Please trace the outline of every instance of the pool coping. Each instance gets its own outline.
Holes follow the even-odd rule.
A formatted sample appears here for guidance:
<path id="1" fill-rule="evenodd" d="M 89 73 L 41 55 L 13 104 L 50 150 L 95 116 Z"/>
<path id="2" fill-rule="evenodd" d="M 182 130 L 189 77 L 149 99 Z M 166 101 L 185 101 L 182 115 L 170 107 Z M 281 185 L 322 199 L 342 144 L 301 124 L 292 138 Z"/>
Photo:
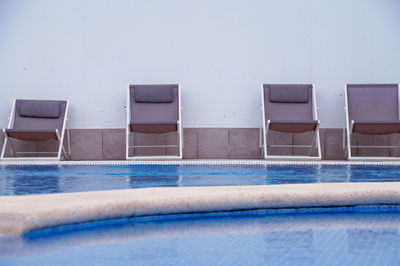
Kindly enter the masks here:
<path id="1" fill-rule="evenodd" d="M 0 196 L 0 237 L 7 237 L 20 235 L 35 230 L 65 225 L 77 224 L 109 219 L 139 217 L 199 213 L 242 211 L 249 210 L 297 208 L 320 208 L 348 206 L 383 205 L 400 205 L 400 182 L 382 182 L 378 183 L 325 183 L 247 186 L 215 186 L 193 187 L 160 187 L 137 189 L 116 190 L 36 195 L 14 196 Z"/>
<path id="2" fill-rule="evenodd" d="M 24 160 L 0 161 L 0 166 L 15 165 L 400 165 L 400 160 L 382 160 L 360 161 L 325 160 L 270 160 L 248 159 L 239 160 L 237 159 L 196 159 L 194 160 L 143 160 L 139 161 L 119 160 L 101 160 L 79 161 L 68 161 L 36 160 Z"/>

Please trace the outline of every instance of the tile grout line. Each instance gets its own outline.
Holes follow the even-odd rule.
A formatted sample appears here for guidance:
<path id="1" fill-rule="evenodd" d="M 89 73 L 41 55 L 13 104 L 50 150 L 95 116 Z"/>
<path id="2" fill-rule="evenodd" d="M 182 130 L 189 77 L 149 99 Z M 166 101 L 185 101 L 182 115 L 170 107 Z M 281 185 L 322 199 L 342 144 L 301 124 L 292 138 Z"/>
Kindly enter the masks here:
<path id="1" fill-rule="evenodd" d="M 231 128 L 228 128 L 228 158 L 231 159 L 231 140 L 230 138 Z"/>
<path id="2" fill-rule="evenodd" d="M 101 139 L 102 151 L 101 155 L 103 160 L 105 159 L 104 156 L 104 130 L 101 130 Z"/>
<path id="3" fill-rule="evenodd" d="M 198 138 L 198 128 L 195 128 L 196 132 L 196 159 L 199 159 L 199 152 L 198 149 L 199 151 Z"/>

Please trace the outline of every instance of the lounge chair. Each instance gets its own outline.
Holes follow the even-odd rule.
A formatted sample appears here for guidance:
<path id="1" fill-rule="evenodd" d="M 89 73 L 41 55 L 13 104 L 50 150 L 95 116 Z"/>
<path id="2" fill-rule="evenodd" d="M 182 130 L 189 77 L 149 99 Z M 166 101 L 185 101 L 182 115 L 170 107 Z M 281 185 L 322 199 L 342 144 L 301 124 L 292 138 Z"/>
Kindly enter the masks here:
<path id="1" fill-rule="evenodd" d="M 134 159 L 138 160 L 143 159 L 182 159 L 182 133 L 181 112 L 180 89 L 179 84 L 174 84 L 152 85 L 128 85 L 127 110 L 126 145 L 126 159 Z M 163 134 L 170 132 L 177 132 L 177 144 L 167 145 L 169 144 L 155 145 L 136 145 L 134 140 L 130 143 L 130 136 L 135 137 L 135 133 L 156 134 Z M 135 156 L 135 148 L 170 148 L 173 147 L 178 147 L 178 155 L 161 155 Z M 131 148 L 133 155 L 130 155 Z"/>
<path id="2" fill-rule="evenodd" d="M 3 131 L 5 138 L 0 160 L 60 160 L 63 154 L 65 159 L 68 159 L 70 151 L 70 144 L 69 131 L 67 128 L 68 101 L 40 100 L 19 100 L 15 100 L 12 108 L 8 126 Z M 26 142 L 36 142 L 53 140 L 58 142 L 58 146 L 57 151 L 45 151 L 47 152 L 16 150 L 16 145 L 13 145 L 14 140 L 18 140 Z M 68 135 L 68 154 L 64 147 L 64 138 L 66 130 Z M 9 146 L 12 157 L 6 155 L 7 146 Z M 38 157 L 39 153 L 47 155 L 53 154 L 56 156 L 44 156 Z M 20 155 L 33 155 L 36 157 L 25 157 Z"/>
<path id="3" fill-rule="evenodd" d="M 400 133 L 400 126 L 398 100 L 398 84 L 346 84 L 345 91 L 347 142 L 347 157 L 349 160 L 356 159 L 366 160 L 371 159 L 400 159 L 395 157 L 370 157 L 352 156 L 351 152 L 351 148 L 396 148 L 396 153 L 399 146 L 387 145 L 389 146 L 366 146 L 354 145 L 350 142 L 354 133 L 365 135 L 387 135 L 396 133 Z"/>
<path id="4" fill-rule="evenodd" d="M 260 145 L 263 137 L 263 142 L 262 146 L 265 159 L 281 159 L 285 158 L 304 159 L 312 158 L 321 159 L 321 152 L 319 134 L 319 121 L 317 117 L 317 112 L 314 87 L 310 84 L 303 85 L 273 84 L 262 84 L 262 111 L 263 125 L 260 134 Z M 314 132 L 311 145 L 274 145 L 267 142 L 269 131 L 275 131 L 283 133 L 297 133 Z M 296 147 L 309 148 L 309 155 L 301 156 L 286 155 L 284 156 L 276 156 L 268 155 L 268 147 L 277 147 L 281 148 L 288 147 Z M 315 145 L 318 151 L 318 156 L 311 156 L 312 149 Z"/>

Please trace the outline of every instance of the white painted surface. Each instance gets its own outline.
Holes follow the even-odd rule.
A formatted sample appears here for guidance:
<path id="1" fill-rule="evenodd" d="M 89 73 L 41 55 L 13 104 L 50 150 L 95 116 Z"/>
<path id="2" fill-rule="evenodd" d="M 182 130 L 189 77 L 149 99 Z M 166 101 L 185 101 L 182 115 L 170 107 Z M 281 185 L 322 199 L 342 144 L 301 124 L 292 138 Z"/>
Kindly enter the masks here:
<path id="1" fill-rule="evenodd" d="M 207 0 L 197 1 L 173 0 L 125 0 L 108 1 L 104 0 L 0 0 L 0 127 L 6 127 L 13 98 L 38 98 L 67 99 L 71 101 L 70 118 L 72 128 L 124 128 L 125 113 L 122 108 L 126 102 L 126 84 L 131 83 L 180 83 L 182 91 L 183 117 L 183 127 L 259 127 L 261 123 L 259 87 L 261 83 L 315 83 L 320 111 L 321 127 L 344 127 L 344 83 L 400 82 L 400 0 Z"/>

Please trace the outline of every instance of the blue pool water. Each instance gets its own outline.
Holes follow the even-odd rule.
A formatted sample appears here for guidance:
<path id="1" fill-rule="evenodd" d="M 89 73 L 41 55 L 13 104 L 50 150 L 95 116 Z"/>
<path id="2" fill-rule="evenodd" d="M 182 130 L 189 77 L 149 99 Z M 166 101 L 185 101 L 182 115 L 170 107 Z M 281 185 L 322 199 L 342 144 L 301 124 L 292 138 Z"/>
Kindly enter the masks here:
<path id="1" fill-rule="evenodd" d="M 183 217 L 178 216 L 167 219 L 146 220 L 128 219 L 115 223 L 109 222 L 93 227 L 75 226 L 76 227 L 27 234 L 19 238 L 0 240 L 0 265 L 179 265 L 400 265 L 400 213 L 320 213 L 277 215 L 238 215 Z"/>
<path id="2" fill-rule="evenodd" d="M 29 233 L 19 237 L 0 238 L 0 265 L 188 265 L 400 265 L 400 205 L 386 207 L 384 211 L 364 212 L 362 207 L 353 213 L 350 206 L 338 210 L 328 209 L 323 212 L 313 211 L 306 213 L 277 210 L 268 213 L 260 211 L 217 214 L 180 215 L 163 217 L 122 219 L 47 229 Z M 0 195 L 15 195 L 137 188 L 149 187 L 223 185 L 251 185 L 338 182 L 389 182 L 400 181 L 400 168 L 396 166 L 298 165 L 207 166 L 173 165 L 168 166 L 133 165 L 129 166 L 1 166 L 0 171 Z"/>
<path id="3" fill-rule="evenodd" d="M 206 165 L 168 165 L 164 166 L 160 165 L 97 166 L 0 166 L 0 195 L 15 195 L 72 192 L 153 187 L 180 186 L 255 185 L 308 183 L 331 182 L 383 182 L 400 181 L 400 166 L 334 165 L 251 165 L 236 166 Z"/>

